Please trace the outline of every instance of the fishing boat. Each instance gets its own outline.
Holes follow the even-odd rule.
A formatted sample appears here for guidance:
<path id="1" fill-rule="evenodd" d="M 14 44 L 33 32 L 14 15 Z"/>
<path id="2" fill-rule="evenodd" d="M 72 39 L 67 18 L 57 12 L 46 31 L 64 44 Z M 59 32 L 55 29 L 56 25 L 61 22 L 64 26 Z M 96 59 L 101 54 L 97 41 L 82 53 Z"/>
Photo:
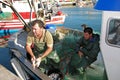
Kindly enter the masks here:
<path id="1" fill-rule="evenodd" d="M 16 8 L 14 9 L 18 12 L 19 12 L 20 15 L 24 21 L 29 22 L 32 20 L 37 19 L 35 18 L 40 19 L 41 19 L 41 15 L 41 14 L 39 13 L 43 11 L 42 15 L 43 15 L 42 17 L 44 17 L 44 20 L 46 24 L 55 24 L 57 26 L 62 26 L 62 24 L 63 24 L 65 20 L 65 16 L 62 12 L 62 11 L 59 10 L 57 6 L 56 8 L 56 4 L 53 5 L 50 5 L 51 3 L 46 1 L 47 2 L 41 1 L 37 1 L 33 2 L 35 1 L 32 2 L 32 0 L 31 1 L 27 0 L 11 0 L 13 1 L 8 2 L 10 1 L 2 1 L 2 3 L 0 3 L 0 37 L 7 37 L 7 36 L 16 32 L 22 29 L 24 25 L 20 22 L 18 18 L 14 13 L 8 6 L 12 6 Z M 7 5 L 7 6 L 5 5 L 6 3 Z M 50 6 L 48 6 L 49 4 Z"/>
<path id="2" fill-rule="evenodd" d="M 102 12 L 102 21 L 101 25 L 102 23 L 101 28 L 101 38 L 100 45 L 103 58 L 107 74 L 108 78 L 108 80 L 118 80 L 120 78 L 119 73 L 120 75 L 120 61 L 119 63 L 120 59 L 119 57 L 120 55 L 120 39 L 119 35 L 120 31 L 120 8 L 119 4 L 120 6 L 119 0 L 98 0 L 95 6 L 95 9 L 103 11 Z"/>

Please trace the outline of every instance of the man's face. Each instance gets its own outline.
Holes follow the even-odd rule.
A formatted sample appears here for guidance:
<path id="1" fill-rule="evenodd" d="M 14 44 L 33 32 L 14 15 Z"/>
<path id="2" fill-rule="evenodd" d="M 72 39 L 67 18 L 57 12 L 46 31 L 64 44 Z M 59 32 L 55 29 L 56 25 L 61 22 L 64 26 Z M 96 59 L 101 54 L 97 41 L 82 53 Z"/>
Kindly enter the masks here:
<path id="1" fill-rule="evenodd" d="M 42 28 L 40 28 L 38 24 L 35 24 L 32 28 L 33 33 L 35 37 L 40 37 L 38 36 L 42 34 Z"/>
<path id="2" fill-rule="evenodd" d="M 91 38 L 92 36 L 93 35 L 86 32 L 84 32 L 84 38 L 87 40 Z"/>

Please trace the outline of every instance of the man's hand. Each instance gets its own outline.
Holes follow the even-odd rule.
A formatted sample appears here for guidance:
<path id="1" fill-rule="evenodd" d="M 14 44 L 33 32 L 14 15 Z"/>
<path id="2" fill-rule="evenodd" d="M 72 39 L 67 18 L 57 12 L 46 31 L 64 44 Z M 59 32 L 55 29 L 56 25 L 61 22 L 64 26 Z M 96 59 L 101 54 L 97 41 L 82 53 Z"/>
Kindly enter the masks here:
<path id="1" fill-rule="evenodd" d="M 78 56 L 79 54 L 80 58 L 84 55 L 83 54 L 81 51 L 78 51 Z"/>
<path id="2" fill-rule="evenodd" d="M 41 57 L 37 58 L 36 61 L 35 66 L 38 67 L 39 67 L 39 66 L 41 62 Z"/>

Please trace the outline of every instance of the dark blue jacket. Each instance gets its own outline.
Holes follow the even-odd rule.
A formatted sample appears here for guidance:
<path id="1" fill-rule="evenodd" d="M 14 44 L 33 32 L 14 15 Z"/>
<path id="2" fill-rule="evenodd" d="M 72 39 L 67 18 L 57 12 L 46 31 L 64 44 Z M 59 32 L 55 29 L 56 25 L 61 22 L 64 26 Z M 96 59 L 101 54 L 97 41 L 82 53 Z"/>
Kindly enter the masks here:
<path id="1" fill-rule="evenodd" d="M 97 34 L 93 34 L 92 38 L 88 40 L 85 40 L 84 37 L 81 37 L 78 42 L 77 45 L 78 43 L 78 50 L 82 52 L 84 55 L 85 56 L 86 56 L 91 59 L 94 59 L 94 61 L 97 57 L 100 50 L 99 42 L 100 38 L 101 37 Z"/>

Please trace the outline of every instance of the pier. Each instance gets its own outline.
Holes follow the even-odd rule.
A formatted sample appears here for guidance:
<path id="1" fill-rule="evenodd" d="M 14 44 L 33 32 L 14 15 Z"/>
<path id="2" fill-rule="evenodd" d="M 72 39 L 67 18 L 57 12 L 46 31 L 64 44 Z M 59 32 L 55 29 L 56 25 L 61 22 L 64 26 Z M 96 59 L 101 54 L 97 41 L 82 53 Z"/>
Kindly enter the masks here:
<path id="1" fill-rule="evenodd" d="M 1 46 L 0 49 L 0 80 L 21 80 L 14 72 L 14 70 L 11 65 L 10 62 L 10 57 L 11 57 L 9 53 L 9 48 L 8 48 Z"/>
<path id="2" fill-rule="evenodd" d="M 20 78 L 11 72 L 2 65 L 0 63 L 0 80 L 22 80 Z"/>

